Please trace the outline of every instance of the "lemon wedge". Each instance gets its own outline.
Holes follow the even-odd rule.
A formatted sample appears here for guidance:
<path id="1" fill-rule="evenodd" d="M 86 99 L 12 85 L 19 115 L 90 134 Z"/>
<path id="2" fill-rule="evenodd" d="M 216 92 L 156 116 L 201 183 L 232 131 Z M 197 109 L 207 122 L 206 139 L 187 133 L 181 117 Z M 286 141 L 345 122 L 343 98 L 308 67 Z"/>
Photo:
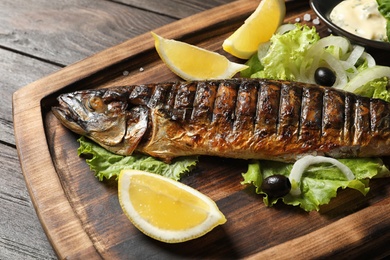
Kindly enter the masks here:
<path id="1" fill-rule="evenodd" d="M 164 38 L 152 32 L 152 34 L 155 40 L 155 47 L 160 57 L 172 72 L 173 72 L 180 77 L 188 81 L 198 80 L 219 79 L 224 79 L 233 77 L 238 72 L 247 68 L 248 66 L 229 61 L 226 57 L 218 53 L 206 50 L 193 45 L 178 41 Z"/>
<path id="2" fill-rule="evenodd" d="M 261 1 L 256 9 L 234 33 L 223 42 L 223 49 L 234 56 L 243 59 L 248 59 L 257 51 L 259 44 L 269 41 L 270 39 L 277 29 L 282 23 L 284 19 L 286 11 L 285 0 L 261 0 Z"/>
<path id="3" fill-rule="evenodd" d="M 200 237 L 213 229 L 213 228 L 226 222 L 226 218 L 220 211 L 213 200 L 196 190 L 180 182 L 155 174 L 137 170 L 122 170 L 119 176 L 118 185 L 118 193 L 120 205 L 126 215 L 135 226 L 143 233 L 157 240 L 169 243 L 177 243 L 186 241 Z"/>

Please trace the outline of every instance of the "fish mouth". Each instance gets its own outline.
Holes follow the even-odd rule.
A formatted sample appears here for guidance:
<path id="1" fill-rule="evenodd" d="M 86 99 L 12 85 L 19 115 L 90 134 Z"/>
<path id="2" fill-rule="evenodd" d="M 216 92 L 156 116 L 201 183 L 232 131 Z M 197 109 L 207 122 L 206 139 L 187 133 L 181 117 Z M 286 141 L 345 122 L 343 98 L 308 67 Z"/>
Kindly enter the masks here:
<path id="1" fill-rule="evenodd" d="M 69 94 L 65 94 L 58 97 L 59 106 L 52 107 L 52 111 L 56 118 L 60 120 L 66 127 L 75 132 L 84 136 L 87 132 L 85 127 L 83 127 L 82 119 L 88 117 L 88 113 L 81 103 L 80 99 L 76 98 L 76 95 Z"/>

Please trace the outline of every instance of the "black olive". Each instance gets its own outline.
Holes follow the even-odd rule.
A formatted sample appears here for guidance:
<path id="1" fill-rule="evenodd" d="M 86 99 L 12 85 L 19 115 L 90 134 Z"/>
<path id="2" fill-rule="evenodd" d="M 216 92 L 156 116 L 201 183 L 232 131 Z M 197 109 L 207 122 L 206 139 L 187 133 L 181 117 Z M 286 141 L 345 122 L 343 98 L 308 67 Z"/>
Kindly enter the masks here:
<path id="1" fill-rule="evenodd" d="M 336 80 L 336 76 L 334 72 L 330 69 L 326 67 L 320 67 L 316 69 L 314 77 L 317 84 L 324 86 L 333 86 Z"/>
<path id="2" fill-rule="evenodd" d="M 273 198 L 278 198 L 282 197 L 286 195 L 290 192 L 291 188 L 291 184 L 289 180 L 286 176 L 277 174 L 278 175 L 273 175 L 266 178 L 264 180 L 261 186 L 262 191 L 266 193 L 269 196 Z"/>

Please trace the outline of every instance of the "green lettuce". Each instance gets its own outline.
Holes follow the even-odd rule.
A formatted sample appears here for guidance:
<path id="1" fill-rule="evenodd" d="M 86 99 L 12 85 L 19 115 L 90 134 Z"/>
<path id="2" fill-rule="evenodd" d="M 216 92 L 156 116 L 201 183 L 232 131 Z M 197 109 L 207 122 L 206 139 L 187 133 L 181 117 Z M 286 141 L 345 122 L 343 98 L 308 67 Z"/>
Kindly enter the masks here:
<path id="1" fill-rule="evenodd" d="M 306 53 L 311 45 L 319 40 L 320 36 L 316 31 L 315 27 L 310 28 L 306 25 L 296 24 L 296 28 L 284 34 L 276 34 L 272 36 L 270 40 L 271 44 L 267 53 L 261 60 L 252 57 L 247 63 L 250 68 L 244 72 L 244 77 L 249 71 L 253 73 L 249 77 L 256 78 L 265 78 L 281 80 L 289 80 L 293 81 L 295 80 Z"/>
<path id="2" fill-rule="evenodd" d="M 379 78 L 369 82 L 366 84 L 360 87 L 354 91 L 356 94 L 363 96 L 377 98 L 390 102 L 390 93 L 388 89 L 389 83 L 389 78 L 385 77 L 381 78 Z"/>
<path id="3" fill-rule="evenodd" d="M 244 179 L 241 184 L 248 185 L 254 185 L 256 188 L 256 193 L 264 195 L 263 198 L 265 205 L 270 206 L 274 205 L 280 200 L 286 204 L 294 206 L 299 206 L 306 211 L 320 210 L 320 206 L 329 203 L 332 198 L 336 197 L 338 189 L 344 189 L 349 188 L 354 189 L 366 195 L 369 190 L 369 180 L 375 177 L 389 177 L 390 173 L 380 158 L 363 158 L 359 159 L 340 159 L 339 161 L 349 167 L 355 175 L 355 180 L 347 181 L 343 174 L 337 167 L 325 163 L 309 166 L 305 171 L 301 183 L 302 194 L 298 196 L 293 196 L 290 193 L 281 198 L 272 198 L 262 191 L 261 187 L 263 180 L 269 176 L 280 174 L 284 175 L 288 177 L 294 164 L 269 161 L 252 161 L 248 166 L 248 171 L 242 174 Z"/>
<path id="4" fill-rule="evenodd" d="M 259 71 L 263 70 L 264 68 L 258 57 L 257 53 L 253 55 L 252 55 L 248 61 L 247 60 L 246 65 L 249 67 L 244 70 L 240 72 L 240 76 L 245 78 L 249 78 L 254 74 Z"/>
<path id="5" fill-rule="evenodd" d="M 78 155 L 87 157 L 86 161 L 90 168 L 95 174 L 95 176 L 102 182 L 104 178 L 109 179 L 113 177 L 117 179 L 121 170 L 124 169 L 136 169 L 158 174 L 178 181 L 183 175 L 189 172 L 192 168 L 196 166 L 198 160 L 197 157 L 183 157 L 175 159 L 169 164 L 163 162 L 155 158 L 140 154 L 136 154 L 129 156 L 123 156 L 114 154 L 108 151 L 97 144 L 84 137 L 80 137 L 78 141 L 80 145 L 78 149 Z"/>
<path id="6" fill-rule="evenodd" d="M 378 0 L 376 1 L 378 4 L 378 9 L 380 13 L 384 16 L 387 21 L 386 31 L 387 37 L 387 41 L 390 34 L 390 0 Z"/>

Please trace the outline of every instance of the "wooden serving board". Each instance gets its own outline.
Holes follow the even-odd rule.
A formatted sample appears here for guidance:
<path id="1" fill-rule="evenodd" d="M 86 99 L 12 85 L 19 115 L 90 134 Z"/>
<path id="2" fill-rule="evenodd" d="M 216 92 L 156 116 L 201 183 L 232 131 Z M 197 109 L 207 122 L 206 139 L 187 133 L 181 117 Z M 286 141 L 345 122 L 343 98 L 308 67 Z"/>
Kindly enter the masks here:
<path id="1" fill-rule="evenodd" d="M 281 259 L 292 258 L 361 257 L 382 257 L 389 254 L 390 228 L 390 179 L 373 180 L 369 194 L 365 197 L 358 193 L 350 190 L 341 191 L 338 197 L 318 212 L 307 213 L 300 209 L 278 204 L 271 208 L 264 207 L 261 196 L 255 194 L 253 189 L 241 185 L 241 173 L 246 171 L 246 161 L 206 157 L 201 157 L 199 166 L 182 181 L 214 199 L 227 218 L 228 222 L 199 239 L 179 244 L 166 244 L 150 239 L 135 229 L 122 212 L 117 199 L 117 184 L 115 180 L 99 182 L 83 160 L 77 156 L 77 136 L 61 126 L 50 110 L 58 94 L 79 89 L 104 87 L 116 85 L 169 81 L 177 79 L 160 60 L 155 50 L 152 36 L 147 33 L 90 57 L 31 84 L 13 94 L 15 136 L 21 164 L 29 192 L 42 225 L 59 258 L 74 259 L 126 259 L 239 258 Z M 159 35 L 180 40 L 224 54 L 231 60 L 236 60 L 222 51 L 221 44 L 249 15 L 258 6 L 258 1 L 239 1 L 201 13 L 155 30 Z M 295 22 L 297 17 L 303 22 L 303 15 L 309 13 L 315 17 L 306 1 L 292 1 L 287 3 L 287 13 L 286 22 Z M 323 36 L 329 32 L 321 23 L 317 27 Z"/>

